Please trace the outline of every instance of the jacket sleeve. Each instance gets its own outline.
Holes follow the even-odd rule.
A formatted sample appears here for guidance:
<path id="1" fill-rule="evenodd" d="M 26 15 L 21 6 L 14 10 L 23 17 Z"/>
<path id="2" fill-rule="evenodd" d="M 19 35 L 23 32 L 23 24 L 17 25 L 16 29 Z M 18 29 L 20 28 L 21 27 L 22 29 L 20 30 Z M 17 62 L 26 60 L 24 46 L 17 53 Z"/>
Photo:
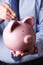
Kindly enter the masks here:
<path id="1" fill-rule="evenodd" d="M 43 0 L 41 0 L 40 4 L 41 2 L 39 10 L 39 16 L 38 17 L 39 21 L 38 30 L 39 30 L 36 34 L 36 41 L 39 51 L 39 56 L 42 56 L 43 54 Z"/>

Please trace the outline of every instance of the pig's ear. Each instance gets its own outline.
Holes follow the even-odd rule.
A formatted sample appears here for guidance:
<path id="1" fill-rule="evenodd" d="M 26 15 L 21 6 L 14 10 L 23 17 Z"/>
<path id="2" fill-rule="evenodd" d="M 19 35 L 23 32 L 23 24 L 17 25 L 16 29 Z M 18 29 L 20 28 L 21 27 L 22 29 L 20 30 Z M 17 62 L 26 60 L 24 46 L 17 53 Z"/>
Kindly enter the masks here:
<path id="1" fill-rule="evenodd" d="M 21 24 L 20 23 L 16 21 L 14 21 L 11 27 L 11 32 L 17 27 Z"/>
<path id="2" fill-rule="evenodd" d="M 34 17 L 28 17 L 24 18 L 23 22 L 26 23 L 31 24 L 33 27 L 34 23 Z"/>

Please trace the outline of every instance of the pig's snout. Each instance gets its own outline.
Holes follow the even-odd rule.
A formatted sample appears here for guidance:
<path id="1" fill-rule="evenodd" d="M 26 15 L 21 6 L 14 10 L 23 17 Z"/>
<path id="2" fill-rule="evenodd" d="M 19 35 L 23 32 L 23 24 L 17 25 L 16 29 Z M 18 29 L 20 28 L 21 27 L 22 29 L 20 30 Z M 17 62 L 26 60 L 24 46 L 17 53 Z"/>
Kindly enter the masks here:
<path id="1" fill-rule="evenodd" d="M 27 43 L 25 44 L 32 42 L 32 35 L 26 35 L 24 38 L 24 43 Z"/>

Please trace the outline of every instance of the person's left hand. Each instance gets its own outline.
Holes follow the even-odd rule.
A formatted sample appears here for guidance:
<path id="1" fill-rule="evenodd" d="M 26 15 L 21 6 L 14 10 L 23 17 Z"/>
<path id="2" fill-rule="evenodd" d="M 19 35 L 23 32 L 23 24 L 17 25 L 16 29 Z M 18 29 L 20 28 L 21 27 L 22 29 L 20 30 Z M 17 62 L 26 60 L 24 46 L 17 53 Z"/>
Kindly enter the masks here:
<path id="1" fill-rule="evenodd" d="M 30 48 L 30 50 L 28 49 L 20 51 L 12 51 L 11 49 L 11 53 L 16 57 L 22 57 L 28 55 L 35 53 L 39 52 L 38 51 L 38 48 L 37 47 L 34 47 Z"/>

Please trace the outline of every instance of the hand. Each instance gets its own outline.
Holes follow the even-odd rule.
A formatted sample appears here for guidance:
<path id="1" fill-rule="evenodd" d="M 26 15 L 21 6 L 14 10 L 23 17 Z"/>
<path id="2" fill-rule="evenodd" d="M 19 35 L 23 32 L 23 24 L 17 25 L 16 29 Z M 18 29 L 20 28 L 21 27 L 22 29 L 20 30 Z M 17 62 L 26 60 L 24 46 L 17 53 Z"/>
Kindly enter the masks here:
<path id="1" fill-rule="evenodd" d="M 38 48 L 35 46 L 31 48 L 30 47 L 30 51 L 29 49 L 23 50 L 19 52 L 20 51 L 14 51 L 10 50 L 12 54 L 16 57 L 21 57 L 32 54 L 33 53 L 37 53 L 38 52 Z"/>
<path id="2" fill-rule="evenodd" d="M 16 13 L 11 9 L 10 5 L 6 3 L 2 3 L 1 5 L 0 3 L 0 21 L 12 18 L 15 18 L 16 17 Z"/>
<path id="3" fill-rule="evenodd" d="M 25 50 L 20 53 L 19 51 L 15 52 L 17 51 L 12 51 L 10 52 L 14 55 L 12 56 L 18 57 L 22 57 L 33 53 L 33 50 L 28 50 L 30 51 Z"/>

